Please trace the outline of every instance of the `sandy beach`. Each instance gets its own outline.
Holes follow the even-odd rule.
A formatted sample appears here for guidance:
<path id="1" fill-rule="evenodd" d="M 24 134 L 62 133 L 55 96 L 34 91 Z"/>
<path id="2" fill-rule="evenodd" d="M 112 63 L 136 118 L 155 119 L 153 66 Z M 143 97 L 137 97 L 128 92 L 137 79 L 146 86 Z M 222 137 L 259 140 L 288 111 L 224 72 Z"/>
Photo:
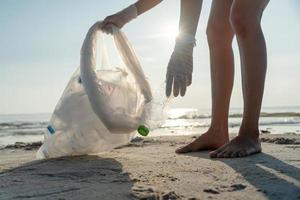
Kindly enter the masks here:
<path id="1" fill-rule="evenodd" d="M 39 143 L 23 145 L 23 144 L 9 146 L 0 150 L 0 199 L 113 199 L 143 199 L 147 200 L 164 199 L 187 199 L 191 200 L 202 199 L 272 199 L 276 200 L 283 199 L 293 200 L 300 199 L 300 136 L 295 134 L 275 135 L 266 134 L 262 136 L 263 153 L 244 158 L 230 159 L 210 159 L 207 152 L 198 152 L 180 155 L 174 153 L 175 149 L 196 137 L 194 136 L 160 137 L 146 138 L 136 138 L 130 144 L 112 151 L 94 155 L 61 158 L 45 160 L 35 160 L 35 154 Z"/>

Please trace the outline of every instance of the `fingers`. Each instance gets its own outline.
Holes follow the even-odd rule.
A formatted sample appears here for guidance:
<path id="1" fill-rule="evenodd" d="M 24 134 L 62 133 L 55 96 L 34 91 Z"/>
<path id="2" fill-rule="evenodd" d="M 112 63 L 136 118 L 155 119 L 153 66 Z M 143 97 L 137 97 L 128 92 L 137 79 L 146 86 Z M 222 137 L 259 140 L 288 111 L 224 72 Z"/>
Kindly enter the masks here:
<path id="1" fill-rule="evenodd" d="M 113 32 L 113 27 L 111 26 L 115 26 L 119 27 L 116 25 L 116 21 L 113 16 L 109 16 L 107 17 L 103 20 L 101 30 L 107 34 L 112 34 Z"/>
<path id="2" fill-rule="evenodd" d="M 186 80 L 185 76 L 181 83 L 180 95 L 183 97 L 185 95 L 186 91 L 186 86 L 187 88 L 186 82 L 187 84 Z"/>
<path id="3" fill-rule="evenodd" d="M 188 76 L 184 76 L 180 75 L 182 76 L 178 76 L 174 78 L 174 87 L 173 92 L 175 97 L 177 97 L 179 93 L 183 97 L 186 93 L 188 80 Z"/>
<path id="4" fill-rule="evenodd" d="M 102 25 L 101 30 L 107 34 L 112 34 L 113 32 L 113 30 L 112 25 L 114 25 L 108 22 L 106 22 Z"/>
<path id="5" fill-rule="evenodd" d="M 167 77 L 166 86 L 166 95 L 168 98 L 171 94 L 173 88 L 173 93 L 174 97 L 176 97 L 180 94 L 182 96 L 184 96 L 186 94 L 187 84 L 187 78 L 179 76 L 168 75 Z"/>
<path id="6" fill-rule="evenodd" d="M 177 97 L 178 96 L 181 85 L 180 76 L 179 78 L 178 76 L 174 78 L 174 84 L 173 93 L 174 97 Z"/>
<path id="7" fill-rule="evenodd" d="M 172 90 L 173 79 L 173 75 L 171 75 L 167 73 L 166 88 L 166 96 L 169 97 L 170 97 Z"/>
<path id="8" fill-rule="evenodd" d="M 172 90 L 173 92 L 174 97 L 177 97 L 180 93 L 180 96 L 184 96 L 186 93 L 187 87 L 191 85 L 192 81 L 192 73 L 193 63 L 192 61 L 193 57 L 189 55 L 183 54 L 186 52 L 179 52 L 175 49 L 171 56 L 168 66 L 166 84 L 166 96 L 168 97 L 172 94 Z"/>
<path id="9" fill-rule="evenodd" d="M 174 74 L 174 70 L 173 72 L 171 68 L 175 64 L 171 62 L 169 64 L 167 73 L 166 78 L 166 95 L 168 98 L 172 94 L 172 90 L 173 92 L 174 97 L 176 97 L 180 94 L 182 97 L 186 94 L 187 86 L 189 86 L 191 83 L 191 79 L 192 75 L 190 74 L 186 74 L 183 72 L 181 72 L 179 71 Z"/>
<path id="10" fill-rule="evenodd" d="M 183 97 L 185 95 L 186 91 L 186 86 L 183 86 L 180 91 L 180 95 Z"/>

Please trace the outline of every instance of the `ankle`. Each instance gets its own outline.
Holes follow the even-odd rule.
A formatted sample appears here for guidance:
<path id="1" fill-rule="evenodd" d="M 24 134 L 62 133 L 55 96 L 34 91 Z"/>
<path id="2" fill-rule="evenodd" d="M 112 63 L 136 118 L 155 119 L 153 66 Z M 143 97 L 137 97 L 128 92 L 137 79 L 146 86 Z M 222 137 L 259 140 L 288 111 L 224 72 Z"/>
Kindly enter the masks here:
<path id="1" fill-rule="evenodd" d="M 259 131 L 258 127 L 251 127 L 241 126 L 239 132 L 239 134 L 238 135 L 243 137 L 247 137 L 251 139 L 257 140 L 258 139 L 260 134 Z"/>
<path id="2" fill-rule="evenodd" d="M 228 134 L 228 128 L 227 126 L 223 127 L 225 126 L 210 126 L 210 127 L 207 132 L 209 132 L 209 133 L 220 137 L 224 137 L 228 138 L 229 137 Z"/>

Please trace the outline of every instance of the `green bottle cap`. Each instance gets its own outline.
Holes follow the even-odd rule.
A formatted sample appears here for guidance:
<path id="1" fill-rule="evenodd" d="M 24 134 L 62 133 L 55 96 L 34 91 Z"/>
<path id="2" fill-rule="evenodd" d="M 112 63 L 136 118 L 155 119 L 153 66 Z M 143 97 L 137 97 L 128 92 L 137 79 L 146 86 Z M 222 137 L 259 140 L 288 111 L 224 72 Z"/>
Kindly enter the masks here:
<path id="1" fill-rule="evenodd" d="M 137 130 L 139 134 L 143 136 L 147 136 L 148 135 L 150 131 L 149 130 L 146 126 L 142 125 L 140 125 Z"/>

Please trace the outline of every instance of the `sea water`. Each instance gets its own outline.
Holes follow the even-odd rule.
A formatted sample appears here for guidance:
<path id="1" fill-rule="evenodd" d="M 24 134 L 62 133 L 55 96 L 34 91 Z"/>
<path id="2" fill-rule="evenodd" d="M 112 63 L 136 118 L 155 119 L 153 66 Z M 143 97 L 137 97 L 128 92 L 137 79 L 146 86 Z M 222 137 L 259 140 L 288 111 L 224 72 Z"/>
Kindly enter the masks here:
<path id="1" fill-rule="evenodd" d="M 9 144 L 13 144 L 16 142 L 28 142 L 43 141 L 43 134 L 47 127 L 51 114 L 49 113 L 45 113 L 43 114 L 24 114 L 4 115 L 0 115 L 0 147 Z M 148 136 L 175 135 L 186 135 L 204 132 L 209 127 L 211 118 L 210 110 L 206 109 L 179 108 L 177 109 L 170 109 L 168 112 L 168 118 L 164 124 L 158 128 L 150 132 Z M 298 107 L 277 107 L 263 108 L 260 120 L 260 130 L 272 134 L 293 133 L 300 134 L 300 106 Z M 231 109 L 229 116 L 229 128 L 231 133 L 237 133 L 242 119 L 242 109 Z"/>

